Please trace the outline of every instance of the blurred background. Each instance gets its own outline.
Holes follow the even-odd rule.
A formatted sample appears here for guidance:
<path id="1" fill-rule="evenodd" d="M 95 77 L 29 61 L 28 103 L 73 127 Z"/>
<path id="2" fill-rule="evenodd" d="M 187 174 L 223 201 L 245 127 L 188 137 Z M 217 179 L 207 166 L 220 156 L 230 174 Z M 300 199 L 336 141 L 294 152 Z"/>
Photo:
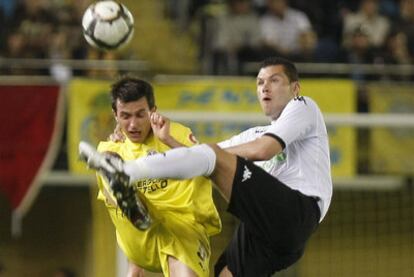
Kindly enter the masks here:
<path id="1" fill-rule="evenodd" d="M 414 154 L 414 0 L 318 0 L 312 1 L 290 0 L 123 0 L 135 18 L 135 34 L 130 44 L 120 51 L 104 52 L 89 47 L 82 36 L 81 17 L 91 0 L 0 0 L 0 100 L 3 104 L 0 113 L 0 276 L 102 276 L 106 277 L 125 276 L 127 262 L 116 246 L 113 227 L 102 204 L 95 199 L 97 193 L 93 174 L 77 161 L 77 143 L 82 139 L 95 144 L 109 135 L 114 127 L 108 95 L 109 85 L 121 74 L 128 73 L 151 81 L 155 86 L 157 105 L 162 113 L 191 127 L 200 142 L 215 142 L 254 125 L 266 123 L 256 99 L 255 80 L 259 61 L 270 55 L 279 55 L 296 61 L 302 82 L 302 93 L 316 99 L 325 115 L 330 139 L 334 193 L 330 211 L 318 230 L 311 239 L 304 256 L 296 265 L 278 276 L 292 277 L 331 276 L 414 276 L 414 193 L 413 188 Z M 212 264 L 224 248 L 238 221 L 226 212 L 226 205 L 215 190 L 214 197 L 223 221 L 223 232 L 212 238 Z"/>

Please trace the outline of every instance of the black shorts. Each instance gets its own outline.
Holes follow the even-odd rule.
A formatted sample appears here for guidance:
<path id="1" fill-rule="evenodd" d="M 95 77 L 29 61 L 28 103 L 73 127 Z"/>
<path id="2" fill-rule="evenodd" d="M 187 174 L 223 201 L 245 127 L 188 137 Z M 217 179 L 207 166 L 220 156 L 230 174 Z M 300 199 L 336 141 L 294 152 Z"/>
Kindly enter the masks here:
<path id="1" fill-rule="evenodd" d="M 215 265 L 215 277 L 219 274 L 226 265 L 234 276 L 268 276 L 293 264 L 302 256 L 306 242 L 319 224 L 320 212 L 316 198 L 307 196 L 290 188 L 251 162 L 238 157 L 236 172 L 229 204 L 228 211 L 240 219 L 240 223 L 231 241 Z"/>

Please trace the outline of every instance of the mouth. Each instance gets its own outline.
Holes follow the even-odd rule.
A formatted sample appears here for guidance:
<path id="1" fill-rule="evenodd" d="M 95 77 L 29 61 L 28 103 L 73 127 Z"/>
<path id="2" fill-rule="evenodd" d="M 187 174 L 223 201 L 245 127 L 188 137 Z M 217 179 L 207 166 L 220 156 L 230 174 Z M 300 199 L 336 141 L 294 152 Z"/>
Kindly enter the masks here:
<path id="1" fill-rule="evenodd" d="M 267 102 L 271 101 L 271 98 L 269 97 L 263 97 L 262 100 L 263 102 Z"/>
<path id="2" fill-rule="evenodd" d="M 137 138 L 141 137 L 141 133 L 143 132 L 139 131 L 128 131 L 128 134 L 131 135 L 129 136 L 133 138 Z"/>

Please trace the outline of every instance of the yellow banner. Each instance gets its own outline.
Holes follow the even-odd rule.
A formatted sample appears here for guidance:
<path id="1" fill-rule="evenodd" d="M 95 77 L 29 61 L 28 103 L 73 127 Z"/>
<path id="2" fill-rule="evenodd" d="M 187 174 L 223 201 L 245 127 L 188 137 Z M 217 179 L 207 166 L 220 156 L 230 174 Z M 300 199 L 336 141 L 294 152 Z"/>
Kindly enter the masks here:
<path id="1" fill-rule="evenodd" d="M 301 81 L 302 95 L 307 95 L 314 99 L 318 104 L 323 113 L 356 113 L 356 89 L 352 81 L 344 80 L 334 80 L 328 79 L 326 80 L 305 80 Z M 357 145 L 356 140 L 356 130 L 352 127 L 344 127 L 328 126 L 328 131 L 330 146 L 330 151 L 332 170 L 332 175 L 336 177 L 350 177 L 356 175 L 356 149 Z"/>
<path id="2" fill-rule="evenodd" d="M 395 174 L 412 174 L 414 166 L 414 160 L 413 156 L 414 150 L 414 128 L 396 128 L 376 127 L 371 130 L 370 149 L 370 158 L 371 168 L 374 172 L 384 174 L 388 173 Z M 412 85 L 382 84 L 372 84 L 368 87 L 369 97 L 369 102 L 370 112 L 375 113 L 414 113 L 414 95 Z"/>
<path id="3" fill-rule="evenodd" d="M 173 81 L 169 82 L 155 83 L 155 92 L 158 106 L 163 110 L 198 111 L 196 112 L 209 111 L 232 112 L 238 111 L 241 112 L 247 111 L 252 112 L 260 112 L 260 108 L 255 91 L 255 80 L 252 78 L 211 78 L 207 79 L 191 80 L 177 82 Z"/>
<path id="4" fill-rule="evenodd" d="M 69 168 L 72 172 L 81 173 L 92 173 L 86 168 L 85 164 L 80 162 L 78 158 L 78 145 L 81 140 L 89 142 L 96 146 L 98 142 L 107 138 L 114 128 L 114 120 L 111 111 L 111 106 L 109 94 L 110 88 L 110 81 L 82 79 L 75 79 L 68 85 L 68 150 Z"/>
<path id="5" fill-rule="evenodd" d="M 255 78 L 236 78 L 232 79 L 218 78 L 182 81 L 174 81 L 159 83 L 155 85 L 157 104 L 160 110 L 195 111 L 238 112 L 262 112 L 257 100 Z M 309 96 L 317 101 L 322 111 L 326 113 L 351 113 L 356 112 L 356 95 L 353 82 L 344 80 L 319 80 L 301 80 L 302 94 Z M 332 168 L 334 176 L 354 176 L 356 171 L 356 158 L 355 153 L 356 141 L 355 130 L 350 127 L 330 127 L 328 130 L 330 138 Z M 192 122 L 186 122 L 193 131 L 200 142 L 215 142 L 220 141 L 251 127 L 252 124 L 213 122 L 206 123 Z"/>
<path id="6" fill-rule="evenodd" d="M 157 105 L 162 114 L 162 110 L 225 112 L 256 112 L 261 113 L 261 109 L 257 99 L 254 78 L 210 78 L 204 79 L 181 81 L 155 82 L 154 87 Z M 101 139 L 106 139 L 113 129 L 114 125 L 109 96 L 110 82 L 84 79 L 75 79 L 69 84 L 68 139 L 69 165 L 72 172 L 83 173 L 88 172 L 83 164 L 78 161 L 78 152 L 77 147 L 80 140 L 86 140 L 96 145 Z M 343 80 L 301 80 L 302 94 L 309 96 L 317 101 L 322 111 L 326 113 L 350 113 L 355 112 L 355 90 L 352 82 Z M 349 127 L 328 127 L 330 141 L 333 176 L 353 176 L 355 172 L 355 131 Z M 183 123 L 190 127 L 200 142 L 218 142 L 253 126 L 248 123 L 205 122 L 189 121 Z"/>

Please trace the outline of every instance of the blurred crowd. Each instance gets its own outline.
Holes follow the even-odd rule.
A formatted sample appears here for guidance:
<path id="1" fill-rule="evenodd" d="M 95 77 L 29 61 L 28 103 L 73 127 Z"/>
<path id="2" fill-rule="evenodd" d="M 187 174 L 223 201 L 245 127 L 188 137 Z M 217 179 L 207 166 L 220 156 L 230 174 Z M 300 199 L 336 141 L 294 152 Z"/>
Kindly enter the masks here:
<path id="1" fill-rule="evenodd" d="M 201 26 L 200 47 L 200 57 L 204 64 L 204 70 L 211 74 L 244 74 L 246 62 L 261 60 L 264 56 L 273 55 L 282 55 L 297 62 L 332 63 L 393 64 L 411 64 L 414 56 L 414 0 L 362 0 L 358 1 L 326 0 L 307 1 L 303 0 L 238 0 L 216 1 L 205 1 L 192 16 L 199 17 Z"/>
<path id="2" fill-rule="evenodd" d="M 1 43 L 0 48 L 2 57 L 13 58 L 31 58 L 35 59 L 48 58 L 82 58 L 85 56 L 84 49 L 78 44 L 81 33 L 78 26 L 80 11 L 76 9 L 76 5 L 65 5 L 67 3 L 41 0 L 32 1 L 28 0 L 17 1 L 9 0 L 1 0 L 0 24 L 2 25 L 1 32 Z M 15 68 L 7 68 L 5 73 L 13 74 L 26 73 L 24 68 L 17 67 Z"/>
<path id="3" fill-rule="evenodd" d="M 0 57 L 22 59 L 56 59 L 60 60 L 69 59 L 116 59 L 111 52 L 106 53 L 87 46 L 83 38 L 81 23 L 83 13 L 91 1 L 81 0 L 0 0 L 0 51 Z M 22 75 L 26 74 L 45 75 L 51 75 L 55 77 L 59 80 L 69 79 L 72 75 L 81 74 L 93 75 L 95 71 L 81 72 L 73 72 L 72 69 L 62 64 L 54 64 L 40 68 L 31 68 L 31 66 L 18 64 L 1 68 L 1 74 Z"/>
<path id="4" fill-rule="evenodd" d="M 199 59 L 202 74 L 231 75 L 240 75 L 247 74 L 246 65 L 270 55 L 280 55 L 291 59 L 296 62 L 368 64 L 411 64 L 414 56 L 414 0 L 316 0 L 312 1 L 300 0 L 160 0 L 165 4 L 166 14 L 181 32 L 191 32 L 197 29 L 195 39 L 199 49 Z M 92 1 L 83 0 L 0 0 L 0 57 L 15 58 L 99 59 L 118 59 L 114 53 L 97 51 L 87 46 L 82 37 L 81 20 L 83 12 Z M 56 65 L 36 73 L 51 74 L 63 79 L 79 73 L 60 65 Z M 6 69 L 2 68 L 2 73 L 11 74 L 24 73 L 25 68 L 10 67 Z M 96 72 L 91 71 L 86 73 L 93 76 Z M 358 73 L 353 78 L 358 79 Z"/>

